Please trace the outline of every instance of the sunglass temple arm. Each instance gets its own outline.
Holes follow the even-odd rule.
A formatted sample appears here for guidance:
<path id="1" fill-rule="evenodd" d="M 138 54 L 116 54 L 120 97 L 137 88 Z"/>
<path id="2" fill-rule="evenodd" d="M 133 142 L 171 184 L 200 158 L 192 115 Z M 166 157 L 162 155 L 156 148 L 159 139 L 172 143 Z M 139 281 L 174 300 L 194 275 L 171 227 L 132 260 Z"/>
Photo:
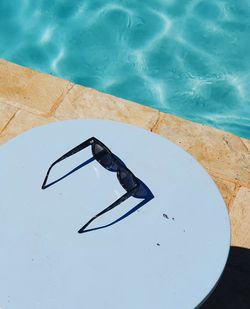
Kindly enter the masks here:
<path id="1" fill-rule="evenodd" d="M 47 172 L 41 188 L 44 189 L 46 189 L 47 186 L 46 185 L 49 174 L 53 166 L 60 162 L 61 161 L 71 156 L 87 147 L 95 141 L 95 139 L 96 138 L 92 137 L 83 142 L 66 153 L 59 158 L 54 162 L 52 163 Z"/>
<path id="2" fill-rule="evenodd" d="M 134 188 L 127 192 L 117 200 L 109 206 L 99 213 L 90 219 L 78 232 L 79 233 L 83 233 L 88 231 L 89 230 L 85 230 L 88 225 L 92 222 L 98 217 L 111 210 L 126 200 L 134 194 L 138 189 L 139 185 L 136 185 Z"/>

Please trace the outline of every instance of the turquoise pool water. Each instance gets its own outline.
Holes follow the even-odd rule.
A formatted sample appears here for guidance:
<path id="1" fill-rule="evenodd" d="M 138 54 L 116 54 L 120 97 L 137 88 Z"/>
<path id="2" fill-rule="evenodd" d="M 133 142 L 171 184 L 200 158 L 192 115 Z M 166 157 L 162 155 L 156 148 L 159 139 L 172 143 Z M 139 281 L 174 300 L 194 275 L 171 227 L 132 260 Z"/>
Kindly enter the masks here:
<path id="1" fill-rule="evenodd" d="M 0 0 L 0 57 L 44 72 L 53 74 L 77 83 L 160 109 L 161 111 L 175 114 L 188 119 L 223 129 L 244 137 L 250 138 L 250 0 L 150 0 L 146 1 L 134 0 L 58 0 L 54 1 L 42 0 Z"/>

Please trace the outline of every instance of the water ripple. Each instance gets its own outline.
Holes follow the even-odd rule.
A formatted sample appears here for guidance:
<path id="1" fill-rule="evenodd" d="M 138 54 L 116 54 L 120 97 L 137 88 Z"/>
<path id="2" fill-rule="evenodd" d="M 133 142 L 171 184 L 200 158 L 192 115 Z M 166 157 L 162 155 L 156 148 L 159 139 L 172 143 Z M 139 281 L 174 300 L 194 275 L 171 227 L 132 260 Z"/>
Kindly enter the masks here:
<path id="1" fill-rule="evenodd" d="M 51 40 L 53 33 L 55 27 L 51 26 L 48 26 L 43 33 L 40 40 L 41 44 L 43 44 L 49 42 Z"/>
<path id="2" fill-rule="evenodd" d="M 246 0 L 237 1 L 231 0 L 186 0 L 181 2 L 176 0 L 153 0 L 149 1 L 129 0 L 94 0 L 63 0 L 35 0 L 0 0 L 0 57 L 45 72 L 128 99 L 189 119 L 223 129 L 245 137 L 250 138 L 250 53 L 246 52 L 250 49 L 250 2 Z"/>

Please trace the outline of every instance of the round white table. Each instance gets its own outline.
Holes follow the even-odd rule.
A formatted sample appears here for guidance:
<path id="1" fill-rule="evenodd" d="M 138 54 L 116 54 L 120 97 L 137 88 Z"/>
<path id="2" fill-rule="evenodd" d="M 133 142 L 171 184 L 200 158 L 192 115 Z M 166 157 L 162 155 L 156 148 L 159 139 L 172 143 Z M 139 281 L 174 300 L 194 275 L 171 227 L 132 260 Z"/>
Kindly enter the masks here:
<path id="1" fill-rule="evenodd" d="M 80 308 L 97 309 L 101 308 L 116 309 L 139 308 L 137 309 L 193 308 L 199 305 L 209 294 L 216 284 L 225 266 L 230 244 L 230 227 L 227 209 L 216 185 L 201 165 L 190 155 L 168 140 L 141 128 L 112 121 L 94 120 L 74 120 L 55 123 L 30 130 L 0 147 L 0 309 L 57 309 Z M 154 197 L 148 200 L 131 197 L 111 211 L 94 221 L 91 225 L 93 231 L 81 234 L 77 232 L 89 219 L 125 193 L 114 172 L 107 171 L 95 160 L 88 160 L 92 157 L 91 146 L 56 165 L 52 170 L 48 181 L 53 184 L 44 191 L 41 186 L 47 170 L 51 163 L 72 148 L 92 136 L 102 141 L 147 187 Z"/>

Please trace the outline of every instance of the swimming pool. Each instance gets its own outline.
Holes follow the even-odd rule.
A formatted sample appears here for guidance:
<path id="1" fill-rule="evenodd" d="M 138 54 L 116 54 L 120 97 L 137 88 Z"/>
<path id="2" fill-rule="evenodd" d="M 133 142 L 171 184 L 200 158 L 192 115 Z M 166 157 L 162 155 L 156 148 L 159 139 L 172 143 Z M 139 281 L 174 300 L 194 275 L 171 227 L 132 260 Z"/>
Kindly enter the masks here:
<path id="1" fill-rule="evenodd" d="M 0 0 L 0 57 L 87 86 L 153 107 L 165 112 L 174 114 L 185 118 L 232 132 L 240 136 L 250 138 L 250 0 L 219 0 L 152 0 L 148 1 L 130 0 L 58 0 L 54 1 L 42 0 Z"/>

